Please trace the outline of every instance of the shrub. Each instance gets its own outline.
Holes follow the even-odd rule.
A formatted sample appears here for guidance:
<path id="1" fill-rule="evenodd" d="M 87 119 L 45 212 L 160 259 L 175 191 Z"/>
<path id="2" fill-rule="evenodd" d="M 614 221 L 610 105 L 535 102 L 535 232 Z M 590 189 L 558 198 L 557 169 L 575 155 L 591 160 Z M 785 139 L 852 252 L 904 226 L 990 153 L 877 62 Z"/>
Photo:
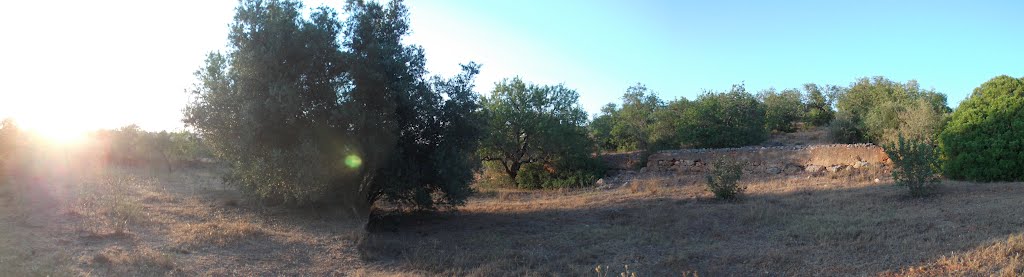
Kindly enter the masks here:
<path id="1" fill-rule="evenodd" d="M 709 92 L 698 97 L 684 112 L 683 126 L 680 130 L 684 142 L 694 147 L 711 148 L 736 147 L 759 144 L 768 138 L 768 133 L 765 129 L 765 109 L 763 105 L 757 98 L 746 91 L 743 85 L 734 85 L 731 91 L 726 93 L 719 93 Z"/>
<path id="2" fill-rule="evenodd" d="M 828 126 L 829 135 L 834 142 L 841 143 L 856 143 L 860 142 L 863 135 L 860 128 L 858 128 L 856 122 L 853 121 L 850 114 L 846 113 L 839 113 Z"/>
<path id="3" fill-rule="evenodd" d="M 847 90 L 839 95 L 836 104 L 839 113 L 834 121 L 846 120 L 850 122 L 839 122 L 842 129 L 831 128 L 843 135 L 835 138 L 842 138 L 841 142 L 847 143 L 856 142 L 872 142 L 878 144 L 888 143 L 887 137 L 898 132 L 906 132 L 902 127 L 908 124 L 907 111 L 923 108 L 929 108 L 936 114 L 947 114 L 950 110 L 946 105 L 946 96 L 933 90 L 922 90 L 917 82 L 912 80 L 902 84 L 880 76 L 872 78 L 860 78 Z M 935 135 L 929 133 L 927 128 L 915 129 L 927 133 L 919 134 L 906 134 L 910 137 L 923 137 Z M 930 123 L 914 122 L 920 126 L 932 126 L 938 123 Z M 913 120 L 929 118 L 938 120 L 940 117 L 921 117 Z M 926 105 L 919 105 L 922 100 Z"/>
<path id="4" fill-rule="evenodd" d="M 813 126 L 825 126 L 834 119 L 835 112 L 832 106 L 834 101 L 834 97 L 842 93 L 843 88 L 838 86 L 830 85 L 821 86 L 812 83 L 804 84 L 804 89 L 806 93 L 806 112 L 804 116 L 804 122 Z"/>
<path id="5" fill-rule="evenodd" d="M 883 147 L 895 166 L 892 175 L 897 186 L 903 186 L 908 188 L 911 196 L 919 197 L 928 195 L 935 189 L 938 180 L 936 168 L 938 168 L 938 157 L 933 146 L 921 140 L 909 140 L 900 135 L 895 144 L 889 143 Z"/>
<path id="6" fill-rule="evenodd" d="M 777 92 L 773 89 L 769 89 L 761 92 L 758 96 L 764 104 L 765 110 L 765 128 L 769 131 L 776 131 L 789 133 L 796 131 L 796 122 L 800 121 L 804 114 L 805 106 L 801 101 L 802 95 L 797 89 L 789 89 Z"/>
<path id="7" fill-rule="evenodd" d="M 515 179 L 517 186 L 524 189 L 538 189 L 544 187 L 544 184 L 552 178 L 551 174 L 545 170 L 544 166 L 538 163 L 528 163 L 521 167 Z"/>
<path id="8" fill-rule="evenodd" d="M 961 103 L 952 115 L 948 124 L 941 133 L 940 138 L 941 151 L 945 158 L 943 170 L 947 177 L 954 179 L 981 181 L 1024 181 L 1024 114 L 1024 78 L 1019 79 L 1006 76 L 998 76 L 986 82 L 974 90 L 973 94 Z"/>
<path id="9" fill-rule="evenodd" d="M 735 161 L 722 159 L 713 162 L 710 172 L 706 175 L 707 189 L 717 197 L 723 199 L 734 199 L 745 191 L 746 187 L 738 184 L 738 182 L 741 178 L 742 174 L 742 164 Z"/>

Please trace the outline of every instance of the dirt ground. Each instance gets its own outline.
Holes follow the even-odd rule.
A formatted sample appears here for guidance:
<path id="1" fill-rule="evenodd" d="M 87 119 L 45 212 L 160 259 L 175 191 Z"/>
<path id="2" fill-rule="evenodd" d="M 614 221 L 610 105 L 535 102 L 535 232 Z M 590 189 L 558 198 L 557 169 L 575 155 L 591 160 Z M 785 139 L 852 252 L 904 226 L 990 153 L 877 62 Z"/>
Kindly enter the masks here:
<path id="1" fill-rule="evenodd" d="M 638 276 L 721 275 L 759 276 L 938 275 L 1024 275 L 1024 184 L 943 182 L 938 196 L 919 199 L 906 197 L 903 189 L 892 186 L 887 178 L 868 171 L 845 172 L 819 177 L 800 176 L 742 181 L 749 187 L 741 201 L 714 200 L 698 178 L 640 179 L 619 188 L 552 191 L 483 190 L 459 209 L 426 213 L 377 213 L 369 228 L 312 210 L 265 207 L 222 185 L 214 169 L 190 169 L 171 174 L 149 169 L 108 169 L 96 174 L 42 179 L 0 188 L 0 275 L 174 276 L 329 275 L 354 276 L 435 276 L 582 275 L 613 276 L 634 273 Z"/>

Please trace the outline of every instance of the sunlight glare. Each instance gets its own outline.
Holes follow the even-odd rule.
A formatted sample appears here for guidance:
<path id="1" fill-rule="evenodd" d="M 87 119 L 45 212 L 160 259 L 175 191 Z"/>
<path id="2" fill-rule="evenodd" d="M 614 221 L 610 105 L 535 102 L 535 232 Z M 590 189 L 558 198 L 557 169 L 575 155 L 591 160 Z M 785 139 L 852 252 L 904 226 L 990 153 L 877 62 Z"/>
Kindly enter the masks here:
<path id="1" fill-rule="evenodd" d="M 51 143 L 59 145 L 65 145 L 74 144 L 83 140 L 88 130 L 83 129 L 82 125 L 64 118 L 59 119 L 47 118 L 38 118 L 34 120 L 27 118 L 19 122 L 25 130 L 39 136 L 43 139 Z"/>

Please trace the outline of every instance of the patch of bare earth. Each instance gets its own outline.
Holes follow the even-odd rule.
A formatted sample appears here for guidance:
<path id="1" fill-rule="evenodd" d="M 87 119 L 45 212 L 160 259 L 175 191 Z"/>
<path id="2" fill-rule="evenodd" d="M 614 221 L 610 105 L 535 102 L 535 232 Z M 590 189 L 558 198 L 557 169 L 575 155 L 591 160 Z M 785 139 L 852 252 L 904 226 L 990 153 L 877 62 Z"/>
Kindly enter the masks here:
<path id="1" fill-rule="evenodd" d="M 758 276 L 777 275 L 1021 275 L 1024 262 L 1024 216 L 1024 186 L 1019 183 L 989 183 L 944 182 L 939 195 L 922 199 L 907 198 L 904 191 L 871 174 L 845 172 L 817 177 L 746 178 L 747 195 L 737 202 L 712 199 L 699 177 L 644 178 L 611 190 L 586 189 L 557 191 L 483 190 L 460 209 L 426 213 L 377 213 L 367 234 L 360 224 L 339 220 L 330 213 L 269 207 L 256 203 L 220 183 L 215 169 L 189 169 L 170 174 L 151 169 L 108 169 L 101 173 L 68 180 L 39 180 L 25 192 L 1 193 L 0 224 L 0 275 L 196 276 L 277 275 L 431 276 L 590 275 L 599 266 L 608 277 L 627 271 L 642 276 L 668 276 L 685 274 Z"/>

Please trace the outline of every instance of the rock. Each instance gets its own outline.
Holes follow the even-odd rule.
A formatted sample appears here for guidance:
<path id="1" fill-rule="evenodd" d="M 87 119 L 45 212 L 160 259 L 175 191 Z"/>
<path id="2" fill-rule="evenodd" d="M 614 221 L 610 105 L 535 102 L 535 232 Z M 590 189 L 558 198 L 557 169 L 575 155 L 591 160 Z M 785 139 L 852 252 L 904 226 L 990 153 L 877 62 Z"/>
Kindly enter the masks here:
<path id="1" fill-rule="evenodd" d="M 804 169 L 805 172 L 813 173 L 817 173 L 825 170 L 826 169 L 822 166 L 818 165 L 807 165 Z"/>
<path id="2" fill-rule="evenodd" d="M 605 178 L 600 178 L 602 179 L 598 179 L 595 183 L 595 186 L 600 187 L 607 185 L 604 179 Z"/>
<path id="3" fill-rule="evenodd" d="M 866 167 L 870 165 L 870 163 L 863 161 L 859 161 L 855 163 L 854 162 L 853 168 L 857 169 L 858 168 Z"/>
<path id="4" fill-rule="evenodd" d="M 828 171 L 833 173 L 838 172 L 846 168 L 848 166 L 846 165 L 835 165 L 828 167 Z"/>
<path id="5" fill-rule="evenodd" d="M 769 167 L 766 169 L 766 173 L 771 174 L 778 174 L 782 172 L 782 171 L 780 168 L 776 167 L 772 166 L 774 167 Z"/>
<path id="6" fill-rule="evenodd" d="M 695 163 L 695 161 L 691 160 L 683 160 L 682 163 L 682 165 L 687 166 L 693 166 Z"/>

